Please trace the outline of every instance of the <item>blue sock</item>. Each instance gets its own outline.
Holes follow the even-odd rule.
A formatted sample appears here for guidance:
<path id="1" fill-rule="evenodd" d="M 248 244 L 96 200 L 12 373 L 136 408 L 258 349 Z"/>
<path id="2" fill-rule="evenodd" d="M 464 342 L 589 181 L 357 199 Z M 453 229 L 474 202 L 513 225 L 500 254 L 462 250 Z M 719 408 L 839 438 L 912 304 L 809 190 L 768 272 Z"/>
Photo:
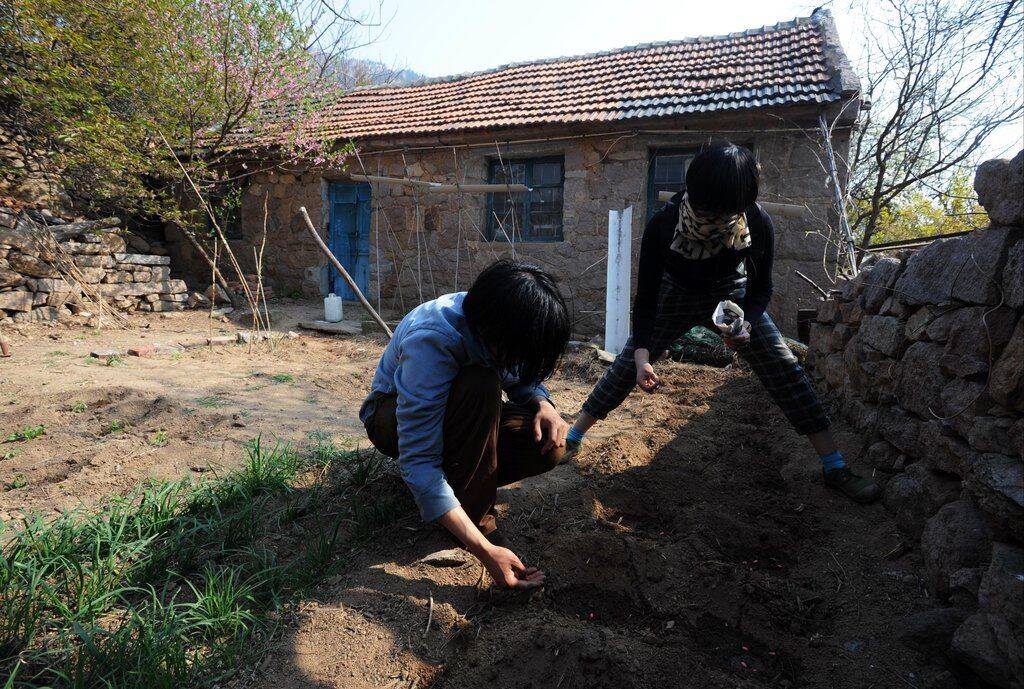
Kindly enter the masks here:
<path id="1" fill-rule="evenodd" d="M 581 443 L 585 437 L 585 433 L 581 432 L 574 427 L 571 427 L 567 435 L 566 440 L 572 443 Z"/>
<path id="2" fill-rule="evenodd" d="M 826 473 L 845 467 L 846 463 L 841 453 L 838 450 L 826 455 L 820 457 L 823 468 Z"/>

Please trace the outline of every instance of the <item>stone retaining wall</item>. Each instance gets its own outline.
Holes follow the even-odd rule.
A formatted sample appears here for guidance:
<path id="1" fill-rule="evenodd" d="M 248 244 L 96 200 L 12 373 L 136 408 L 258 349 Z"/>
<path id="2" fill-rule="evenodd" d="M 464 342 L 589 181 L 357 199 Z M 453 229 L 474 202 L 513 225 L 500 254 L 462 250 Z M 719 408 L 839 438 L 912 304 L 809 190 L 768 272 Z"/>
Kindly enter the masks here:
<path id="1" fill-rule="evenodd" d="M 50 321 L 78 316 L 88 319 L 90 298 L 95 297 L 124 312 L 181 310 L 189 300 L 185 281 L 171 278 L 170 256 L 153 253 L 140 253 L 139 249 L 160 250 L 137 237 L 125 234 L 116 219 L 67 223 L 53 215 L 31 211 L 16 212 L 13 208 L 0 207 L 0 322 Z"/>
<path id="2" fill-rule="evenodd" d="M 939 645 L 985 681 L 999 687 L 1024 687 L 1024 398 L 1024 150 L 1012 160 L 989 161 L 979 168 L 974 185 L 993 225 L 963 237 L 936 241 L 914 253 L 878 258 L 840 292 L 820 306 L 811 334 L 810 353 L 812 372 L 819 386 L 836 402 L 846 418 L 867 435 L 867 459 L 885 483 L 884 504 L 893 514 L 906 541 L 919 549 L 929 591 L 947 606 L 948 633 Z M 908 638 L 918 638 L 927 620 L 910 620 Z"/>

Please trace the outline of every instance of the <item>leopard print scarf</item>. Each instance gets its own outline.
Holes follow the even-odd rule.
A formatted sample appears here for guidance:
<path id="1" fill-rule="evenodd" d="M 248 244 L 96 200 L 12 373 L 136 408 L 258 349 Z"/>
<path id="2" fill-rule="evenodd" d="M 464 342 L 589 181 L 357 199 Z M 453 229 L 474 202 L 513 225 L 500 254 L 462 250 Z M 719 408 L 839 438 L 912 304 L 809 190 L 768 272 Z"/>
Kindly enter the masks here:
<path id="1" fill-rule="evenodd" d="M 747 224 L 745 214 L 725 215 L 709 215 L 697 214 L 690 205 L 688 195 L 684 194 L 679 204 L 679 219 L 670 248 L 688 259 L 697 260 L 710 258 L 726 248 L 740 250 L 751 246 L 750 232 Z"/>

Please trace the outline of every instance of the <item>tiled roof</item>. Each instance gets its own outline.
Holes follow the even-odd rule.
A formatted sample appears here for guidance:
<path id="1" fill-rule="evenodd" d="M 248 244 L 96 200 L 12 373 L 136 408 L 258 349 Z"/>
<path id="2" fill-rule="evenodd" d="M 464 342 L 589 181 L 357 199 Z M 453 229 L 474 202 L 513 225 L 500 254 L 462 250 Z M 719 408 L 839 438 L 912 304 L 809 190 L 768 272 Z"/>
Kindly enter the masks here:
<path id="1" fill-rule="evenodd" d="M 406 86 L 357 89 L 342 97 L 321 114 L 319 134 L 339 138 L 358 138 L 447 133 L 486 129 L 603 122 L 613 123 L 698 113 L 837 101 L 851 88 L 849 67 L 838 44 L 830 14 L 818 10 L 812 16 L 733 34 L 640 45 L 606 52 L 508 65 L 481 72 L 429 80 Z"/>

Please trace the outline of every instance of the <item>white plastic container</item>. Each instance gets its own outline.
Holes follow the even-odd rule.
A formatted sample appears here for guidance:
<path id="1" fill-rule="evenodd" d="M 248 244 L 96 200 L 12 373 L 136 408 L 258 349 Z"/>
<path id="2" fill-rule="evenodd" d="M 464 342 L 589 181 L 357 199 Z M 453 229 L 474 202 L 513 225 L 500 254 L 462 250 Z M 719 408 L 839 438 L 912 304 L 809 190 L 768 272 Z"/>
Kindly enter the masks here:
<path id="1" fill-rule="evenodd" d="M 343 316 L 343 300 L 338 296 L 331 292 L 327 297 L 324 298 L 325 321 L 330 322 L 338 322 L 342 320 Z"/>

